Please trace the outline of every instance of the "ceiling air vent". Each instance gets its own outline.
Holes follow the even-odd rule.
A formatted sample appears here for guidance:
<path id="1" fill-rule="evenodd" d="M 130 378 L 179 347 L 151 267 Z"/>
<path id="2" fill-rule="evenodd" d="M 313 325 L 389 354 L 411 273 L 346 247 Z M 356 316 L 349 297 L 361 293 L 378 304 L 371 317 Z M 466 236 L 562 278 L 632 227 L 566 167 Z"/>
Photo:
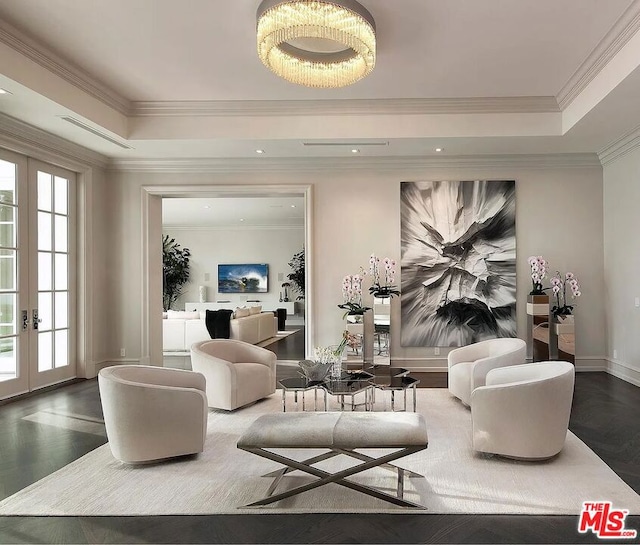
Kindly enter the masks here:
<path id="1" fill-rule="evenodd" d="M 303 142 L 303 146 L 334 146 L 349 147 L 353 148 L 369 146 L 385 146 L 389 145 L 389 141 L 379 141 L 375 142 Z"/>
<path id="2" fill-rule="evenodd" d="M 99 137 L 121 148 L 126 149 L 135 149 L 124 142 L 119 141 L 105 133 L 77 119 L 70 116 L 60 116 L 61 119 L 74 125 Z"/>

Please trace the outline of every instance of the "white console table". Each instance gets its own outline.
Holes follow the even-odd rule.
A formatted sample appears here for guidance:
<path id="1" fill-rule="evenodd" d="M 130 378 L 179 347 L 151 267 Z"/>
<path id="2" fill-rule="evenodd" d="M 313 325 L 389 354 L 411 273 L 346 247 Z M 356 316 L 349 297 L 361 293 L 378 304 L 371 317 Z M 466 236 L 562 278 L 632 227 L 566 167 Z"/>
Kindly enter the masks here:
<path id="1" fill-rule="evenodd" d="M 262 311 L 274 311 L 278 308 L 286 308 L 287 312 L 287 315 L 294 315 L 295 313 L 294 302 L 267 302 L 260 301 L 256 302 L 248 301 L 233 301 L 229 302 L 207 302 L 203 303 L 189 302 L 185 303 L 185 311 L 195 311 L 229 309 L 233 310 L 237 307 L 242 306 L 248 307 L 253 306 L 262 306 Z"/>

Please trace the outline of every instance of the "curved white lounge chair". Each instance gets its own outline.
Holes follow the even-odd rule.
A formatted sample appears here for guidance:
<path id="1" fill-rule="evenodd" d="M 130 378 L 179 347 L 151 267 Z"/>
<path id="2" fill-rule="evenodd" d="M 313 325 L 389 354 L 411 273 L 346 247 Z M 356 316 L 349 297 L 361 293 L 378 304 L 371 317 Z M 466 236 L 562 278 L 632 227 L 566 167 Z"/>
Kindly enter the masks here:
<path id="1" fill-rule="evenodd" d="M 546 459 L 558 454 L 563 447 L 567 433 L 574 389 L 575 369 L 571 363 L 563 361 L 548 361 L 495 369 L 489 372 L 486 379 L 486 385 L 475 389 L 471 396 L 471 409 L 473 425 L 473 448 L 478 451 L 497 454 L 509 457 L 525 459 Z"/>
<path id="2" fill-rule="evenodd" d="M 485 384 L 485 377 L 490 370 L 495 368 L 519 364 L 526 362 L 526 342 L 517 338 L 497 338 L 483 341 L 452 350 L 448 355 L 448 383 L 449 391 L 466 405 L 470 404 L 471 393 L 476 388 Z"/>
<path id="3" fill-rule="evenodd" d="M 192 369 L 203 374 L 206 379 L 206 391 L 209 407 L 227 410 L 232 410 L 254 402 L 275 393 L 276 387 L 276 356 L 273 352 L 242 341 L 226 339 L 215 339 L 192 344 L 191 357 Z"/>
<path id="4" fill-rule="evenodd" d="M 205 444 L 208 410 L 205 389 L 205 380 L 203 375 L 189 371 L 150 366 L 132 365 L 111 366 L 101 370 L 98 377 L 99 387 L 107 435 L 112 453 L 117 460 L 130 463 L 151 461 L 202 452 Z"/>

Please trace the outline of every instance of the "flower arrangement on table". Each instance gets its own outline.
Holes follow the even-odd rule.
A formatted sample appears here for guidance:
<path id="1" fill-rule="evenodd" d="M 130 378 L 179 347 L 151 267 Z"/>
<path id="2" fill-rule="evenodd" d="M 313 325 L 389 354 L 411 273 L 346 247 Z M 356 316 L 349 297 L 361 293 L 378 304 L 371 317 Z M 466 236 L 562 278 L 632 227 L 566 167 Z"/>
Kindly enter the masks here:
<path id="1" fill-rule="evenodd" d="M 385 298 L 391 298 L 396 295 L 400 295 L 400 292 L 394 284 L 396 271 L 396 261 L 386 257 L 381 259 L 372 254 L 369 261 L 369 267 L 370 273 L 373 279 L 373 284 L 368 290 L 374 297 Z"/>
<path id="2" fill-rule="evenodd" d="M 556 304 L 552 307 L 551 312 L 555 317 L 568 316 L 572 314 L 574 305 L 567 305 L 567 285 L 570 289 L 572 298 L 574 299 L 581 296 L 580 286 L 578 280 L 572 272 L 568 272 L 563 276 L 558 270 L 555 276 L 550 279 L 551 287 L 552 292 L 556 299 Z"/>
<path id="3" fill-rule="evenodd" d="M 541 256 L 532 256 L 528 258 L 528 262 L 531 268 L 531 276 L 533 289 L 528 295 L 544 295 L 544 290 L 549 288 L 544 288 L 542 283 L 548 271 L 548 262 Z"/>
<path id="4" fill-rule="evenodd" d="M 362 316 L 367 311 L 371 309 L 362 305 L 362 289 L 363 275 L 356 274 L 354 275 L 348 275 L 343 278 L 342 288 L 343 298 L 343 303 L 337 306 L 346 311 L 343 317 L 344 320 L 349 315 L 354 316 Z"/>
<path id="5" fill-rule="evenodd" d="M 323 366 L 330 375 L 334 378 L 339 378 L 342 373 L 342 354 L 347 344 L 346 335 L 343 334 L 343 339 L 340 345 L 336 346 L 315 347 L 313 361 Z"/>

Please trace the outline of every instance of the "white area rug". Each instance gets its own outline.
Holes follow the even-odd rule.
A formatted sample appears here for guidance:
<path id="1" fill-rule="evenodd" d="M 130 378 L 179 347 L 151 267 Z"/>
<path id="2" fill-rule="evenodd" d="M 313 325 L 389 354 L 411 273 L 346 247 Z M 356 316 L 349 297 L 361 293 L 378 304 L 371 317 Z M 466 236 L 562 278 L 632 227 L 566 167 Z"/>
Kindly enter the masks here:
<path id="1" fill-rule="evenodd" d="M 261 509 L 238 509 L 263 496 L 272 480 L 260 476 L 282 466 L 235 448 L 239 436 L 259 414 L 281 411 L 281 393 L 276 394 L 250 407 L 233 413 L 210 412 L 207 444 L 203 454 L 170 462 L 130 467 L 115 460 L 105 445 L 1 502 L 0 515 L 148 515 L 283 512 L 408 512 L 403 509 L 334 484 L 327 485 Z M 471 448 L 471 413 L 443 389 L 418 389 L 418 410 L 425 415 L 429 437 L 429 449 L 399 460 L 397 464 L 424 475 L 424 479 L 407 479 L 404 497 L 427 507 L 428 513 L 495 514 L 579 514 L 583 500 L 610 500 L 618 508 L 629 509 L 631 514 L 640 514 L 640 497 L 629 487 L 581 441 L 569 432 L 565 447 L 558 457 L 548 462 L 526 463 L 477 454 Z M 394 491 L 396 478 L 392 472 L 377 468 L 359 475 L 357 481 Z M 284 477 L 280 490 L 305 482 L 312 477 L 296 472 Z M 341 457 L 324 462 L 324 467 L 354 464 L 348 459 Z M 379 390 L 376 394 L 377 409 L 382 410 L 390 401 Z M 302 459 L 320 451 L 299 450 L 297 458 Z M 287 405 L 294 408 L 293 399 Z"/>

